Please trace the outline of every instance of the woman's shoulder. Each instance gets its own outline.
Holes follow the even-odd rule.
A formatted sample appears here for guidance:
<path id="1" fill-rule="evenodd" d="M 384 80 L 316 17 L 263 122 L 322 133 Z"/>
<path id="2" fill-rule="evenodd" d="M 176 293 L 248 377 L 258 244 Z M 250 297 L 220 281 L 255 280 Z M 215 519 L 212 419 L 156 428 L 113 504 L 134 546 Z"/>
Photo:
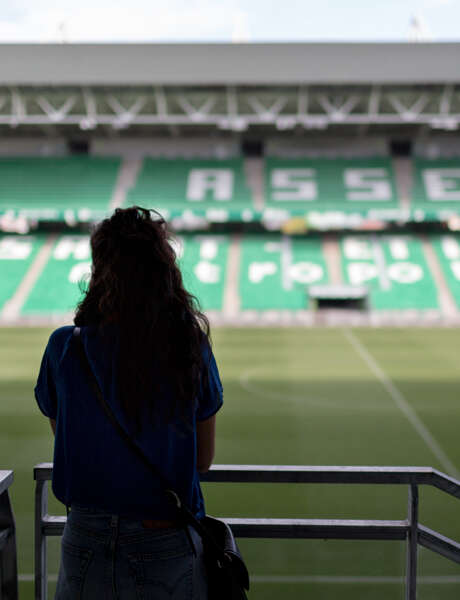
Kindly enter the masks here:
<path id="1" fill-rule="evenodd" d="M 71 337 L 73 333 L 74 328 L 73 324 L 72 326 L 63 326 L 56 329 L 52 332 L 49 338 L 47 347 L 48 351 L 54 354 L 60 354 L 64 348 L 66 344 Z"/>

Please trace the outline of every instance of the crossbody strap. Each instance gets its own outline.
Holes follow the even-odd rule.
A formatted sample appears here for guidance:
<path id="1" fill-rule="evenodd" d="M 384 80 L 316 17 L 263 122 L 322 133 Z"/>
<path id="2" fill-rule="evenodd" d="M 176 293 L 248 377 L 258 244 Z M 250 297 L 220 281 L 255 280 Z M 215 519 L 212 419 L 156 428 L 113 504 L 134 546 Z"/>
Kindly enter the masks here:
<path id="1" fill-rule="evenodd" d="M 215 551 L 223 554 L 222 550 L 201 523 L 183 502 L 179 495 L 172 487 L 167 479 L 148 458 L 120 424 L 104 397 L 98 381 L 89 363 L 83 344 L 80 333 L 81 331 L 79 327 L 75 327 L 73 333 L 73 337 L 81 365 L 87 377 L 93 391 L 100 405 L 109 421 L 131 450 L 148 469 L 153 474 L 160 480 L 164 491 L 169 501 L 175 506 L 181 519 L 191 526 L 210 544 L 214 547 Z"/>

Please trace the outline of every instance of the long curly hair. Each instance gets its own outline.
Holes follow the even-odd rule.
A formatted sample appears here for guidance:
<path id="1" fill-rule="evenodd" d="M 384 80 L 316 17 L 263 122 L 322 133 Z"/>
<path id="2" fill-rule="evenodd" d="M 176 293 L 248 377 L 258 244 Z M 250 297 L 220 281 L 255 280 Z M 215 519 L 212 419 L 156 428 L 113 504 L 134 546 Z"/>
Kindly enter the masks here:
<path id="1" fill-rule="evenodd" d="M 165 222 L 157 212 L 135 206 L 124 209 L 116 209 L 113 215 L 100 223 L 91 234 L 92 272 L 87 290 L 77 309 L 74 321 L 77 326 L 96 325 L 102 333 L 107 325 L 115 327 L 119 337 L 119 347 L 117 381 L 120 402 L 126 418 L 135 425 L 137 431 L 142 430 L 146 407 L 153 423 L 162 422 L 168 423 L 178 417 L 184 420 L 190 419 L 191 407 L 197 398 L 203 375 L 203 345 L 209 342 L 209 323 L 205 315 L 199 310 L 196 298 L 185 290 Z M 165 393 L 168 398 L 167 407 L 164 401 Z"/>

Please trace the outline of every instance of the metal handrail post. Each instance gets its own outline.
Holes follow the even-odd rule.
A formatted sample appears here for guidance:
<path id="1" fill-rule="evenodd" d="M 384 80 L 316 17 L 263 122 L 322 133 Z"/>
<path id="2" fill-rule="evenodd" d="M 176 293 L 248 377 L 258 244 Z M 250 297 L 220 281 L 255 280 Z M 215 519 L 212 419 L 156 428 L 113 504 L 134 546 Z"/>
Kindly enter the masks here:
<path id="1" fill-rule="evenodd" d="M 48 511 L 48 486 L 47 481 L 36 480 L 35 501 L 35 600 L 47 600 L 47 539 L 43 532 L 43 520 Z"/>
<path id="2" fill-rule="evenodd" d="M 12 471 L 1 471 L 0 476 L 3 484 L 3 488 L 0 492 L 0 532 L 2 535 L 0 541 L 0 599 L 11 600 L 18 600 L 18 595 L 17 551 L 16 546 L 16 533 L 15 522 L 8 490 L 13 480 L 13 475 Z"/>
<path id="3" fill-rule="evenodd" d="M 417 586 L 417 564 L 418 542 L 418 503 L 419 497 L 417 485 L 413 484 L 409 485 L 408 500 L 408 518 L 409 526 L 407 534 L 406 567 L 406 600 L 416 600 L 417 594 L 416 588 Z"/>

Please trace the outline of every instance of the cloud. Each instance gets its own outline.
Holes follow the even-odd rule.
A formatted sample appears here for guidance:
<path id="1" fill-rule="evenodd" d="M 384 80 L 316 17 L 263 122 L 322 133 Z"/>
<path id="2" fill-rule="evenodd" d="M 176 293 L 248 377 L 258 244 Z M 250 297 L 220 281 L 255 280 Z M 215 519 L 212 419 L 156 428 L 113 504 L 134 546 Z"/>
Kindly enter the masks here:
<path id="1" fill-rule="evenodd" d="M 446 6 L 454 4 L 454 0 L 427 0 L 425 4 L 429 8 Z"/>
<path id="2" fill-rule="evenodd" d="M 234 15 L 239 9 L 234 0 L 178 0 L 167 2 L 147 2 L 140 0 L 133 0 L 129 3 L 103 0 L 96 3 L 85 0 L 70 3 L 37 0 L 24 11 L 24 0 L 16 3 L 17 11 L 14 17 L 4 16 L 0 7 L 0 41 L 34 41 L 41 42 L 62 41 L 62 36 L 68 42 L 115 41 L 133 42 L 166 40 L 214 40 L 231 38 Z"/>

